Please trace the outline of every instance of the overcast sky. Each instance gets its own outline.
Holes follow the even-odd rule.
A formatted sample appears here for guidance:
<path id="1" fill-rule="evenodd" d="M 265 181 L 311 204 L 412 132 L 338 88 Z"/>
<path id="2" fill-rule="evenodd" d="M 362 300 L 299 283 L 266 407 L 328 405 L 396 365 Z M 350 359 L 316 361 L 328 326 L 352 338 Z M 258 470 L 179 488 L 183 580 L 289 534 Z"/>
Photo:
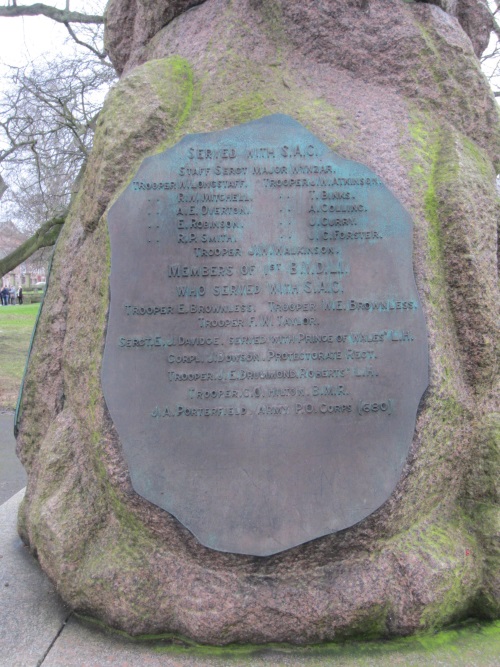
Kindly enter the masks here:
<path id="1" fill-rule="evenodd" d="M 68 35 L 66 28 L 62 25 L 44 17 L 0 18 L 0 64 L 19 66 L 35 59 L 45 53 L 56 54 L 65 48 L 64 43 Z M 80 11 L 88 13 L 102 13 L 107 0 L 93 0 L 84 2 L 80 0 L 71 0 L 70 8 L 75 11 Z M 65 0 L 48 0 L 45 4 L 63 9 L 65 5 Z M 0 0 L 0 4 L 6 4 L 6 0 Z M 33 2 L 22 2 L 27 5 L 34 4 Z"/>
<path id="2" fill-rule="evenodd" d="M 14 66 L 23 65 L 29 60 L 33 60 L 42 53 L 53 51 L 55 45 L 64 43 L 67 33 L 64 27 L 46 18 L 40 17 L 21 17 L 13 19 L 0 18 L 0 63 Z"/>

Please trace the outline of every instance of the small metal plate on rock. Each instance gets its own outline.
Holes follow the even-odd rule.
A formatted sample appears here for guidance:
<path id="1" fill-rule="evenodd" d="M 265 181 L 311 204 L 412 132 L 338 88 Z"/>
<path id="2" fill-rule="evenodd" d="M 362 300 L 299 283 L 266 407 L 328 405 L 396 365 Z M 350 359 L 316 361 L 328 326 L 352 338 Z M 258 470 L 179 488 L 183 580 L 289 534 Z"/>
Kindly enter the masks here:
<path id="1" fill-rule="evenodd" d="M 412 270 L 412 223 L 408 213 L 374 173 L 361 164 L 341 158 L 290 116 L 276 115 L 218 132 L 186 136 L 177 145 L 143 162 L 136 176 L 114 205 L 108 215 L 111 246 L 111 299 L 102 373 L 104 396 L 120 438 L 135 492 L 176 516 L 204 545 L 222 551 L 265 556 L 356 524 L 383 504 L 395 489 L 412 440 L 418 405 L 428 383 L 427 333 Z"/>

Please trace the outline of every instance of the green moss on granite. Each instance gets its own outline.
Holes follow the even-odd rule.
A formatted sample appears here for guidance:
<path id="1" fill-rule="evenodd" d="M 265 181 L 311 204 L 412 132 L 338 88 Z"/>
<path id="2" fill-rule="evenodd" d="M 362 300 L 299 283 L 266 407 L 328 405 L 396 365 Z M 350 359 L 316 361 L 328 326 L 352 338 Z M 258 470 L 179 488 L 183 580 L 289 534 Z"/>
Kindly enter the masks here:
<path id="1" fill-rule="evenodd" d="M 446 213 L 447 201 L 440 196 L 442 188 L 454 183 L 458 177 L 459 165 L 455 155 L 451 155 L 447 149 L 455 139 L 455 132 L 445 126 L 438 127 L 428 114 L 412 109 L 409 131 L 413 142 L 412 148 L 406 150 L 403 156 L 408 165 L 416 193 L 423 202 L 423 211 L 427 224 L 426 229 L 428 261 L 428 293 L 427 300 L 430 308 L 429 315 L 432 319 L 432 326 L 437 329 L 444 344 L 439 348 L 440 372 L 443 389 L 457 400 L 458 377 L 455 353 L 456 341 L 458 334 L 450 302 L 447 271 L 447 250 L 444 237 L 443 223 Z"/>
<path id="2" fill-rule="evenodd" d="M 483 420 L 477 435 L 477 454 L 472 462 L 471 471 L 462 504 L 471 518 L 471 524 L 476 538 L 482 547 L 483 553 L 484 582 L 474 603 L 473 610 L 476 616 L 486 618 L 497 618 L 500 613 L 500 602 L 498 598 L 497 588 L 500 584 L 500 545 L 498 538 L 500 519 L 500 484 L 498 473 L 500 466 L 500 413 L 493 413 Z"/>
<path id="3" fill-rule="evenodd" d="M 237 22 L 231 3 L 225 6 L 219 43 L 212 42 L 197 66 L 177 55 L 144 63 L 124 78 L 111 93 L 102 111 L 83 193 L 75 203 L 75 219 L 82 219 L 88 244 L 96 249 L 84 259 L 91 266 L 85 277 L 95 274 L 88 324 L 80 329 L 89 354 L 70 350 L 73 356 L 64 368 L 66 391 L 75 403 L 84 394 L 65 430 L 32 425 L 30 447 L 44 476 L 20 521 L 23 534 L 30 534 L 31 543 L 60 559 L 63 594 L 77 609 L 95 608 L 95 614 L 113 624 L 137 631 L 150 628 L 184 628 L 179 610 L 197 616 L 198 608 L 184 609 L 177 592 L 161 600 L 162 620 L 150 624 L 160 571 L 169 578 L 176 556 L 211 581 L 210 603 L 245 583 L 249 570 L 246 558 L 235 556 L 229 566 L 225 555 L 200 553 L 183 544 L 172 556 L 163 518 L 150 517 L 154 530 L 142 520 L 139 506 L 116 481 L 110 483 L 106 431 L 108 427 L 100 383 L 101 355 L 109 302 L 110 251 L 104 215 L 107 208 L 129 182 L 143 159 L 176 143 L 184 134 L 217 130 L 278 112 L 294 116 L 333 149 L 355 158 L 361 152 L 355 120 L 314 93 L 297 74 L 281 64 L 285 38 L 280 5 L 275 1 L 259 5 L 272 50 L 260 61 L 240 52 L 230 34 L 251 29 Z M 469 169 L 485 182 L 492 174 L 487 153 L 429 112 L 414 108 L 409 129 L 411 140 L 404 156 L 412 179 L 409 199 L 422 206 L 417 217 L 418 252 L 422 253 L 422 275 L 433 340 L 432 394 L 426 399 L 418 432 L 418 452 L 397 505 L 388 538 L 382 520 L 369 538 L 359 532 L 363 546 L 343 561 L 326 555 L 327 537 L 318 546 L 318 561 L 304 557 L 304 579 L 310 575 L 331 586 L 333 567 L 365 567 L 374 582 L 394 575 L 395 593 L 381 588 L 379 597 L 361 596 L 342 609 L 349 620 L 338 628 L 331 609 L 320 613 L 314 637 L 367 639 L 411 631 L 417 626 L 429 631 L 486 609 L 485 615 L 494 615 L 494 588 L 482 583 L 500 562 L 492 546 L 495 504 L 494 469 L 498 467 L 499 423 L 489 424 L 478 437 L 480 471 L 472 466 L 468 493 L 462 480 L 477 423 L 464 391 L 456 350 L 460 332 L 450 301 L 446 234 L 443 221 L 451 215 L 446 193 Z M 177 642 L 193 651 L 227 657 L 256 655 L 256 646 L 203 647 L 179 635 L 138 635 L 140 641 Z M 301 591 L 300 567 L 279 575 L 279 557 L 262 565 L 275 574 L 269 578 L 276 586 L 276 615 L 288 591 Z M 429 71 L 440 89 L 445 81 L 434 34 L 422 27 L 425 44 L 422 61 L 437 59 Z M 365 655 L 410 646 L 433 651 L 437 644 L 429 633 L 418 640 L 366 644 Z M 332 645 L 304 649 L 304 655 L 337 655 L 340 647 Z M 73 546 L 64 543 L 72 534 L 69 524 L 77 515 L 83 530 Z M 235 576 L 217 591 L 213 576 L 218 568 Z M 74 459 L 71 440 L 76 426 L 81 426 L 83 445 Z M 403 601 L 412 610 L 396 612 L 398 592 L 412 590 Z M 222 623 L 221 643 L 239 635 Z M 452 632 L 439 637 L 440 647 L 458 639 Z M 80 387 L 82 360 L 88 362 L 83 393 Z M 34 384 L 27 384 L 26 400 L 35 403 Z M 264 650 L 289 651 L 288 645 L 266 645 Z M 332 553 L 345 536 L 331 537 Z M 61 483 L 66 484 L 64 500 L 57 498 Z M 120 611 L 113 595 L 120 589 Z M 196 595 L 196 584 L 191 583 L 190 595 Z M 332 585 L 332 606 L 338 590 Z M 474 530 L 475 521 L 481 522 L 481 531 Z M 85 540 L 86 531 L 92 531 L 92 539 Z"/>
<path id="4" fill-rule="evenodd" d="M 135 69 L 110 91 L 98 120 L 92 153 L 84 177 L 82 187 L 82 197 L 79 203 L 84 226 L 89 231 L 93 231 L 110 200 L 125 187 L 145 157 L 179 140 L 181 131 L 193 110 L 197 99 L 197 89 L 191 66 L 183 57 L 174 56 L 160 60 L 152 60 Z"/>
<path id="5" fill-rule="evenodd" d="M 327 664 L 323 660 L 357 659 L 359 665 L 380 664 L 378 660 L 387 660 L 386 665 L 403 664 L 406 655 L 408 661 L 417 657 L 419 661 L 411 664 L 431 664 L 423 661 L 429 660 L 434 664 L 441 661 L 450 667 L 454 665 L 463 667 L 463 660 L 470 650 L 477 659 L 476 665 L 490 665 L 489 659 L 497 656 L 500 645 L 500 622 L 482 623 L 472 619 L 465 623 L 438 633 L 428 632 L 409 637 L 386 640 L 348 641 L 330 642 L 299 647 L 294 645 L 281 643 L 269 643 L 264 645 L 240 644 L 232 644 L 222 647 L 199 644 L 184 636 L 171 633 L 164 633 L 156 635 L 142 635 L 133 637 L 124 632 L 115 630 L 96 620 L 83 614 L 76 614 L 77 618 L 85 624 L 100 630 L 123 638 L 133 643 L 150 645 L 154 652 L 174 657 L 217 658 L 227 661 L 229 665 L 232 660 L 244 661 L 263 656 L 274 664 L 286 664 L 289 659 L 307 659 L 307 664 L 312 666 Z M 364 662 L 377 659 L 377 663 Z"/>
<path id="6" fill-rule="evenodd" d="M 283 12 L 281 4 L 275 0 L 265 0 L 260 2 L 259 7 L 259 12 L 264 21 L 264 32 L 276 48 L 276 58 L 281 61 L 283 48 L 287 45 L 287 41 L 285 27 L 283 17 Z"/>
<path id="7" fill-rule="evenodd" d="M 434 460 L 437 466 L 455 454 L 460 465 L 471 466 L 465 486 L 456 488 L 459 496 L 455 511 L 460 529 L 455 536 L 463 545 L 467 558 L 464 563 L 472 566 L 470 573 L 477 581 L 470 591 L 477 590 L 477 598 L 463 599 L 464 572 L 462 563 L 457 562 L 455 575 L 450 578 L 450 587 L 438 605 L 428 606 L 422 619 L 424 626 L 433 628 L 460 617 L 460 611 L 491 618 L 499 613 L 498 598 L 494 591 L 496 573 L 500 571 L 500 553 L 493 537 L 497 531 L 499 513 L 497 479 L 500 460 L 498 451 L 500 430 L 494 416 L 474 416 L 464 405 L 463 398 L 459 397 L 462 379 L 457 373 L 456 359 L 451 356 L 463 333 L 452 298 L 456 298 L 457 288 L 450 295 L 449 284 L 460 270 L 456 264 L 450 266 L 450 257 L 461 258 L 457 245 L 457 235 L 451 226 L 462 208 L 473 215 L 479 199 L 493 189 L 494 169 L 489 156 L 472 140 L 461 135 L 445 124 L 437 131 L 428 117 L 420 112 L 414 112 L 410 128 L 415 150 L 405 156 L 412 165 L 411 172 L 417 190 L 424 191 L 424 212 L 428 224 L 427 231 L 430 276 L 429 285 L 429 303 L 432 309 L 433 325 L 445 332 L 453 332 L 452 345 L 439 349 L 438 360 L 442 368 L 441 389 L 449 398 L 440 397 L 438 402 L 430 405 L 432 420 L 427 424 L 424 436 L 440 454 L 440 460 Z M 454 452 L 454 442 L 461 443 L 467 428 L 471 431 L 469 447 Z M 451 435 L 449 427 L 456 428 L 457 437 L 446 447 L 446 434 Z M 463 273 L 467 270 L 468 255 L 462 253 Z M 479 300 L 487 294 L 477 288 Z M 470 281 L 466 288 L 472 291 L 475 285 Z M 445 442 L 440 442 L 440 432 L 445 436 Z M 491 582 L 491 586 L 481 585 L 481 581 Z M 481 381 L 489 381 L 486 373 Z M 432 552 L 432 545 L 429 541 L 428 547 Z"/>

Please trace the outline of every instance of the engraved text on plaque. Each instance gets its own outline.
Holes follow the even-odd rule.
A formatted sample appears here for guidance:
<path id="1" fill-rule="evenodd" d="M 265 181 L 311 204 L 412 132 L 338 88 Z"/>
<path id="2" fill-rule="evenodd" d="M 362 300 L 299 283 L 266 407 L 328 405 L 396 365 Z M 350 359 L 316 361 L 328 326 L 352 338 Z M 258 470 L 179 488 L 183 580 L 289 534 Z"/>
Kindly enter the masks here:
<path id="1" fill-rule="evenodd" d="M 135 491 L 171 513 L 208 547 L 236 553 L 269 555 L 349 526 L 363 519 L 388 499 L 398 481 L 413 435 L 418 405 L 428 381 L 426 328 L 412 270 L 412 223 L 407 213 L 376 175 L 361 164 L 342 159 L 295 120 L 280 114 L 215 133 L 187 136 L 176 146 L 143 162 L 137 175 L 110 210 L 111 268 L 111 301 L 102 375 L 105 398 L 121 440 Z"/>

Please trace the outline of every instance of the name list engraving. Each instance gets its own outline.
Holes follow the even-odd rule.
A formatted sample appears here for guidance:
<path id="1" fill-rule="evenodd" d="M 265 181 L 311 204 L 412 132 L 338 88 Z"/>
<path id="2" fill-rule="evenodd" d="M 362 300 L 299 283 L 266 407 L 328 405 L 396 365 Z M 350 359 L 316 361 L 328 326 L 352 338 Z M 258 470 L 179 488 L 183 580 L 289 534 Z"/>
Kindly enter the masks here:
<path id="1" fill-rule="evenodd" d="M 221 132 L 188 136 L 167 152 L 145 160 L 138 174 L 108 214 L 112 254 L 111 303 L 103 368 L 104 395 L 122 442 L 135 491 L 172 513 L 207 546 L 229 552 L 268 555 L 351 525 L 373 512 L 388 498 L 398 480 L 412 438 L 419 401 L 427 385 L 426 329 L 412 271 L 412 223 L 407 213 L 375 174 L 362 165 L 340 158 L 302 126 L 286 116 L 273 116 Z"/>

